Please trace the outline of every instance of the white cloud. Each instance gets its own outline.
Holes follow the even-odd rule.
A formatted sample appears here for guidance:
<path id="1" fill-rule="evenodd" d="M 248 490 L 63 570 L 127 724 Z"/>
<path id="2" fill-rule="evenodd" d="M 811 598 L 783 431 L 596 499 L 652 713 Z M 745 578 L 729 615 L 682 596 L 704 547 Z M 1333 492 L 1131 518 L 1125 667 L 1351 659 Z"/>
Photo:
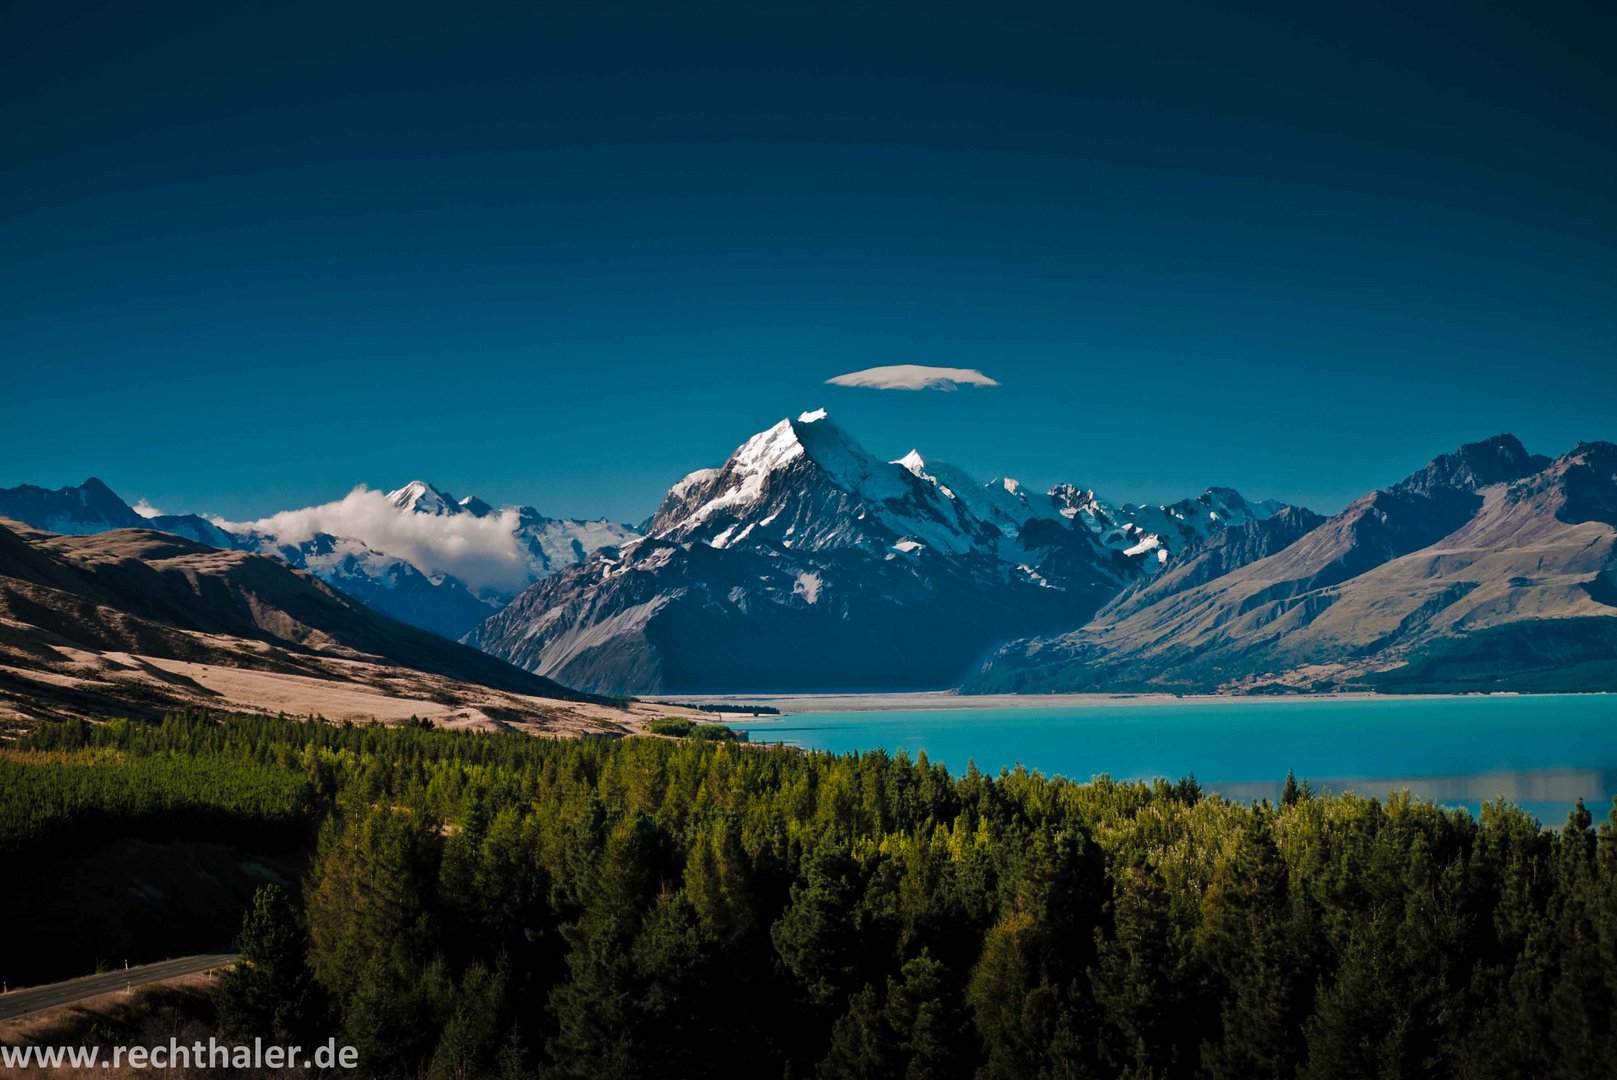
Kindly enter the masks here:
<path id="1" fill-rule="evenodd" d="M 141 517 L 149 519 L 164 515 L 165 512 L 151 505 L 145 498 L 141 498 L 138 502 L 131 507 Z"/>
<path id="2" fill-rule="evenodd" d="M 964 386 L 994 387 L 1001 384 L 976 369 L 925 366 L 906 364 L 876 367 L 836 376 L 826 381 L 829 385 L 886 390 L 935 390 L 952 391 Z"/>
<path id="3" fill-rule="evenodd" d="M 299 544 L 319 532 L 357 540 L 374 550 L 403 559 L 429 574 L 450 574 L 476 591 L 516 592 L 529 584 L 529 571 L 523 547 L 515 534 L 520 519 L 514 508 L 479 517 L 470 514 L 436 515 L 401 511 L 388 502 L 384 493 L 360 485 L 341 500 L 307 508 L 284 511 L 251 523 L 218 523 L 231 531 L 255 531 L 275 537 L 280 544 Z"/>

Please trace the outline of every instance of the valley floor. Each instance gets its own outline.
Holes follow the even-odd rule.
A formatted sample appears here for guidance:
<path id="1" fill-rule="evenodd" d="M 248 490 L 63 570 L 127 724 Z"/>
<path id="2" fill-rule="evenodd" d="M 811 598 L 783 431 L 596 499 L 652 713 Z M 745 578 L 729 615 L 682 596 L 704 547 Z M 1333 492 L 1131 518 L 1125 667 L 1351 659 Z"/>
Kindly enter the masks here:
<path id="1" fill-rule="evenodd" d="M 164 709 L 195 707 L 248 713 L 320 716 L 332 721 L 397 723 L 415 716 L 441 727 L 486 730 L 514 729 L 547 736 L 631 733 L 654 719 L 680 710 L 643 704 L 561 700 L 507 692 L 400 667 L 325 657 L 307 657 L 311 675 L 118 652 L 101 653 L 56 647 L 63 661 L 55 671 L 31 664 L 8 664 L 0 650 L 0 721 L 32 722 L 41 715 L 70 715 L 85 710 L 86 697 L 111 703 L 97 712 L 116 716 L 121 701 L 134 713 L 137 704 Z"/>

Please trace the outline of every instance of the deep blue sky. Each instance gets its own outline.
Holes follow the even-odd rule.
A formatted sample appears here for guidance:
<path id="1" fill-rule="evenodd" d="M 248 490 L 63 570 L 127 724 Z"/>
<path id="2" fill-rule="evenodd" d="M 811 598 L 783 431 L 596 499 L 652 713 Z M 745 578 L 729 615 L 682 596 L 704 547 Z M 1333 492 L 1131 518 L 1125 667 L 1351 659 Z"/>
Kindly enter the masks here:
<path id="1" fill-rule="evenodd" d="M 1397 5 L 1185 7 L 1170 4 L 779 7 L 768 5 L 562 8 L 311 4 L 78 4 L 49 0 L 0 9 L 0 480 L 61 485 L 97 473 L 131 499 L 240 518 L 414 478 L 552 512 L 641 519 L 671 481 L 783 416 L 823 405 L 870 448 L 894 457 L 913 446 L 982 474 L 1091 485 L 1116 498 L 1168 500 L 1217 482 L 1330 510 L 1462 441 L 1508 429 L 1545 453 L 1617 433 L 1617 77 L 1607 61 L 1617 25 L 1611 5 Z M 896 362 L 980 368 L 1004 385 L 952 395 L 824 387 L 834 374 Z"/>

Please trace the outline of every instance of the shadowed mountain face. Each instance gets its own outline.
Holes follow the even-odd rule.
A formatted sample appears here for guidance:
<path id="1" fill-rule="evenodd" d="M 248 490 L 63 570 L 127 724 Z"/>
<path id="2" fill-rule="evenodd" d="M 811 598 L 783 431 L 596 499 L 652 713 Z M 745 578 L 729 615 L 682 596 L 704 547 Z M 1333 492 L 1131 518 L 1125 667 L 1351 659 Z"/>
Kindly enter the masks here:
<path id="1" fill-rule="evenodd" d="M 603 692 L 691 692 L 837 688 L 869 690 L 941 686 L 968 668 L 990 644 L 1025 624 L 1061 625 L 1073 596 L 1026 582 L 1006 581 L 987 560 L 948 560 L 925 553 L 887 561 L 839 552 L 773 555 L 752 547 L 723 552 L 650 539 L 613 561 L 602 560 L 538 583 L 468 639 L 520 665 Z M 1106 593 L 1097 588 L 1081 605 L 1092 607 Z"/>
<path id="2" fill-rule="evenodd" d="M 1515 439 L 1504 435 L 1446 454 L 1391 489 L 1370 493 L 1274 553 L 1210 575 L 1216 546 L 1252 542 L 1252 555 L 1286 537 L 1282 525 L 1274 536 L 1237 538 L 1234 528 L 1159 578 L 1122 593 L 1079 631 L 1005 646 L 966 686 L 975 691 L 1014 690 L 1327 688 L 1348 685 L 1406 690 L 1471 688 L 1582 689 L 1617 687 L 1617 554 L 1617 446 L 1585 443 L 1555 461 L 1527 453 Z"/>
<path id="3" fill-rule="evenodd" d="M 47 531 L 63 534 L 86 534 L 121 528 L 149 528 L 148 523 L 98 478 L 91 477 L 78 486 L 51 490 L 27 484 L 9 489 L 0 489 L 0 517 L 26 523 Z"/>
<path id="4" fill-rule="evenodd" d="M 290 566 L 307 571 L 335 589 L 392 618 L 455 640 L 498 608 L 480 599 L 460 581 L 448 575 L 434 580 L 406 561 L 371 549 L 361 542 L 322 533 L 296 543 L 281 543 L 274 537 L 251 535 L 232 536 L 229 545 L 280 559 Z"/>
<path id="5" fill-rule="evenodd" d="M 958 469 L 911 453 L 892 463 L 870 454 L 819 410 L 780 423 L 748 440 L 719 468 L 700 470 L 675 484 L 646 526 L 647 536 L 537 583 L 465 640 L 519 665 L 602 693 L 930 689 L 955 683 L 990 649 L 1010 636 L 1079 625 L 1124 585 L 1159 570 L 1171 554 L 1234 523 L 1266 519 L 1278 506 L 1252 505 L 1227 488 L 1169 507 L 1126 507 L 1132 518 L 1069 485 L 1042 495 L 1025 491 L 1011 479 L 981 485 Z"/>
<path id="6" fill-rule="evenodd" d="M 170 534 L 142 528 L 65 537 L 6 522 L 0 525 L 0 699 L 25 716 L 75 712 L 147 714 L 186 704 L 220 704 L 232 694 L 208 689 L 210 678 L 266 686 L 267 701 L 231 701 L 231 705 L 273 708 L 273 680 L 284 676 L 308 690 L 308 682 L 360 689 L 385 699 L 394 689 L 444 698 L 497 694 L 576 701 L 581 695 L 477 651 L 387 618 L 275 559 L 216 549 Z"/>

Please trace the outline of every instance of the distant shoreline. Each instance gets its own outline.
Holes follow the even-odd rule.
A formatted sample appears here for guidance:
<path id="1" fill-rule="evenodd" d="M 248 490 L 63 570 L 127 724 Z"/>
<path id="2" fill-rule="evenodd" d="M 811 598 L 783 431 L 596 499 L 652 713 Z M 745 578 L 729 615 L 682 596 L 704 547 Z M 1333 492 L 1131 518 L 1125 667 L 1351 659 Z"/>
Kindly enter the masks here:
<path id="1" fill-rule="evenodd" d="M 778 710 L 781 715 L 839 712 L 1064 708 L 1146 706 L 1170 704 L 1247 705 L 1275 702 L 1325 702 L 1419 700 L 1480 697 L 1569 696 L 1562 694 L 1535 695 L 1508 691 L 1460 694 L 1382 694 L 1367 692 L 1315 694 L 1243 695 L 1105 694 L 1101 693 L 964 695 L 949 691 L 887 693 L 663 695 L 659 700 L 676 705 L 736 705 L 736 711 L 713 715 L 750 717 L 745 706 L 767 706 Z M 769 714 L 754 718 L 759 722 L 780 718 Z"/>

